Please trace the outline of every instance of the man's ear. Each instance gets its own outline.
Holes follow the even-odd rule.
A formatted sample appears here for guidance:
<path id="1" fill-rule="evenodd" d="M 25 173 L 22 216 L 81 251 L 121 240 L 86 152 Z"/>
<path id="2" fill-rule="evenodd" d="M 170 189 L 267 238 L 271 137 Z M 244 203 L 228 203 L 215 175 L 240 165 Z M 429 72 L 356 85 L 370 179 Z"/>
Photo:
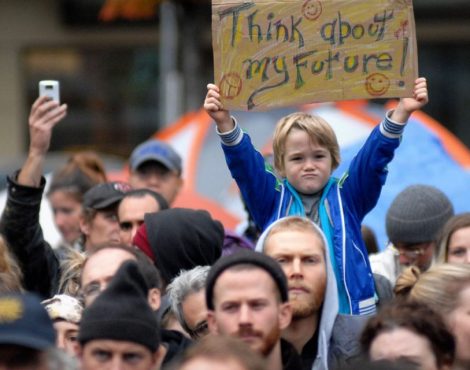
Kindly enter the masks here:
<path id="1" fill-rule="evenodd" d="M 179 179 L 177 183 L 177 186 L 176 197 L 178 196 L 184 184 L 184 179 L 181 177 L 179 177 Z"/>
<path id="2" fill-rule="evenodd" d="M 153 288 L 149 290 L 148 295 L 148 301 L 153 311 L 157 311 L 160 307 L 161 303 L 161 293 L 159 289 L 157 288 Z"/>
<path id="3" fill-rule="evenodd" d="M 216 323 L 214 311 L 210 310 L 208 310 L 207 313 L 207 321 L 209 330 L 211 334 L 219 334 Z"/>
<path id="4" fill-rule="evenodd" d="M 84 216 L 82 215 L 81 214 L 79 224 L 81 232 L 86 236 L 88 236 L 90 231 L 90 225 L 88 221 L 86 221 Z"/>
<path id="5" fill-rule="evenodd" d="M 279 326 L 281 330 L 283 330 L 287 328 L 290 324 L 292 319 L 292 308 L 289 302 L 285 302 L 287 303 L 283 303 L 280 305 L 279 314 Z"/>

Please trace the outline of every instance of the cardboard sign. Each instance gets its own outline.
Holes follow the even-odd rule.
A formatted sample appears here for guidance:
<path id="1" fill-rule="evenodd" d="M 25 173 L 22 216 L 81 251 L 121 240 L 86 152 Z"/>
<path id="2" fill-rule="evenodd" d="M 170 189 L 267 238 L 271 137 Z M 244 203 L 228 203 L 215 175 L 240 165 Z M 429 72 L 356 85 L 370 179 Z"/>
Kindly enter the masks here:
<path id="1" fill-rule="evenodd" d="M 417 77 L 417 51 L 412 1 L 408 0 L 244 0 L 212 0 L 212 25 L 215 77 L 215 82 L 220 88 L 224 106 L 228 109 L 257 110 L 306 103 L 363 98 L 380 98 L 412 96 L 414 81 Z"/>

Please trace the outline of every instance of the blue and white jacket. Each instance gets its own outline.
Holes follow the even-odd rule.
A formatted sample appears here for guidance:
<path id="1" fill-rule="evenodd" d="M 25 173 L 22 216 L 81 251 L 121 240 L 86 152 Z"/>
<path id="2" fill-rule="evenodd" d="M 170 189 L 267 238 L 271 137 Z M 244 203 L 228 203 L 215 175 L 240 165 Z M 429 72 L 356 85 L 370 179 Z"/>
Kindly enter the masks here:
<path id="1" fill-rule="evenodd" d="M 319 205 L 320 225 L 327 238 L 333 267 L 336 276 L 340 306 L 339 312 L 343 314 L 364 315 L 376 312 L 375 288 L 366 248 L 361 236 L 361 222 L 365 216 L 376 204 L 387 175 L 387 165 L 392 159 L 405 125 L 390 121 L 390 111 L 381 124 L 374 128 L 364 145 L 352 161 L 348 171 L 339 179 L 331 177 L 325 188 Z M 264 158 L 254 147 L 249 136 L 243 132 L 236 122 L 234 129 L 220 135 L 227 164 L 240 189 L 249 211 L 257 225 L 263 230 L 276 220 L 289 215 L 304 215 L 303 207 L 299 202 L 300 197 L 286 179 L 280 181 L 265 163 Z"/>

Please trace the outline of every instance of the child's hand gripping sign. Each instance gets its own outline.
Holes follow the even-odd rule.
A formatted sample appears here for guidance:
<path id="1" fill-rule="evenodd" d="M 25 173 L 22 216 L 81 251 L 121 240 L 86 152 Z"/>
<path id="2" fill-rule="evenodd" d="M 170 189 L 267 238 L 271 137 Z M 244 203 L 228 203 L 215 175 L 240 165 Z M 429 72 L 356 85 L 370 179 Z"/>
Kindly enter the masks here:
<path id="1" fill-rule="evenodd" d="M 225 109 L 257 110 L 306 103 L 363 98 L 411 97 L 417 73 L 417 51 L 412 0 L 240 0 L 213 0 L 212 11 L 215 82 L 219 87 Z"/>

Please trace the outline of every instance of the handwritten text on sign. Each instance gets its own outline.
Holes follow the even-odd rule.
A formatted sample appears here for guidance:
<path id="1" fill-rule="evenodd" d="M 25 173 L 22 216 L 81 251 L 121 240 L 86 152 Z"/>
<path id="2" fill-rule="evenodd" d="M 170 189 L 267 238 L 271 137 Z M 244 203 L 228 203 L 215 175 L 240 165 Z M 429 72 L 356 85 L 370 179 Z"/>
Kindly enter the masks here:
<path id="1" fill-rule="evenodd" d="M 223 103 L 226 108 L 250 110 L 315 102 L 362 98 L 395 97 L 412 96 L 413 83 L 417 75 L 417 53 L 412 0 L 254 0 L 249 2 L 240 0 L 213 0 L 213 38 L 215 81 L 221 90 Z"/>

